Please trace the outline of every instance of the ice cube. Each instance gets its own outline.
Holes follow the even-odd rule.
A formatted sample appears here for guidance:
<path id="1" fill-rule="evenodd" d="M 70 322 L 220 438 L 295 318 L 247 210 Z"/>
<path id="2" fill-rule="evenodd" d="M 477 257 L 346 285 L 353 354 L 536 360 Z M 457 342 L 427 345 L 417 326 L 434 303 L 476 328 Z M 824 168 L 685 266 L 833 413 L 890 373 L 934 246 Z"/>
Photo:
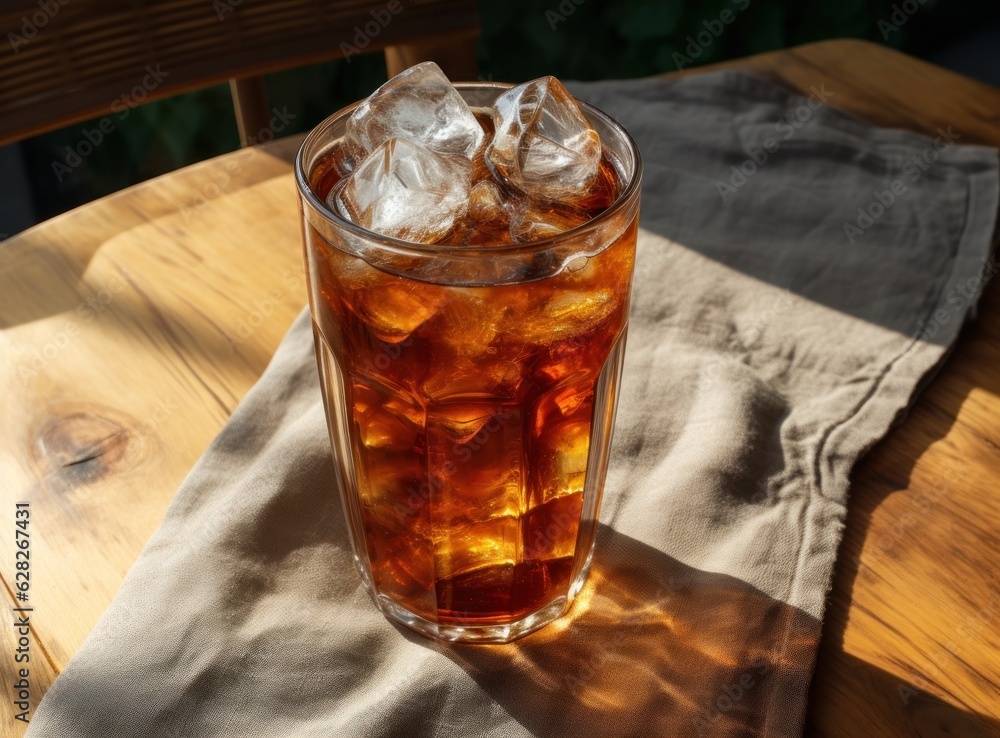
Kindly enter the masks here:
<path id="1" fill-rule="evenodd" d="M 523 475 L 523 434 L 521 409 L 516 403 L 485 403 L 471 401 L 433 404 L 428 407 L 426 446 L 428 476 L 436 481 L 431 500 L 431 520 L 433 525 L 445 527 L 439 533 L 447 534 L 449 528 L 457 524 L 473 523 L 501 517 L 515 517 L 521 509 L 521 491 Z"/>
<path id="2" fill-rule="evenodd" d="M 358 159 L 363 159 L 391 138 L 408 138 L 440 153 L 461 155 L 471 159 L 480 148 L 484 140 L 485 132 L 466 103 L 438 66 L 432 62 L 424 62 L 408 69 L 388 81 L 358 106 L 347 123 L 344 141 Z"/>
<path id="3" fill-rule="evenodd" d="M 468 217 L 482 225 L 491 224 L 495 221 L 509 226 L 510 215 L 504 195 L 499 186 L 491 180 L 482 180 L 472 187 L 469 198 Z"/>
<path id="4" fill-rule="evenodd" d="M 591 421 L 594 381 L 581 378 L 579 382 L 569 385 L 559 386 L 540 396 L 532 420 L 532 429 L 534 434 L 542 434 L 547 426 L 567 420 Z"/>
<path id="5" fill-rule="evenodd" d="M 371 407 L 359 419 L 359 428 L 361 441 L 367 448 L 378 448 L 398 451 L 412 449 L 416 440 L 414 432 L 398 419 L 391 414 L 378 407 Z"/>
<path id="6" fill-rule="evenodd" d="M 474 185 L 484 181 L 496 183 L 489 164 L 484 154 L 492 141 L 493 135 L 493 131 L 486 131 L 481 150 L 477 152 L 472 158 L 472 180 Z"/>
<path id="7" fill-rule="evenodd" d="M 590 126 L 573 98 L 558 80 L 550 75 L 512 88 L 496 99 L 493 114 L 495 134 L 486 151 L 486 158 L 494 175 L 501 181 L 529 194 L 565 202 L 573 202 L 585 195 L 599 170 L 601 155 L 601 144 L 598 134 Z"/>
<path id="8" fill-rule="evenodd" d="M 445 438 L 446 442 L 462 445 L 467 443 L 474 437 L 489 423 L 502 414 L 495 404 L 470 402 L 436 406 L 427 421 Z"/>
<path id="9" fill-rule="evenodd" d="M 355 311 L 378 338 L 387 343 L 394 344 L 404 341 L 415 331 L 437 314 L 445 304 L 444 287 L 420 283 L 396 277 L 388 276 L 373 287 L 357 291 L 354 297 Z"/>
<path id="10" fill-rule="evenodd" d="M 389 597 L 403 600 L 411 608 L 431 614 L 435 613 L 434 590 L 434 572 L 433 543 L 428 539 L 415 534 L 392 535 L 379 530 L 365 534 L 372 571 L 378 591 Z"/>
<path id="11" fill-rule="evenodd" d="M 366 384 L 355 378 L 351 383 L 351 403 L 354 409 L 355 419 L 359 419 L 369 408 L 380 403 L 380 398 L 377 392 Z"/>
<path id="12" fill-rule="evenodd" d="M 443 582 L 459 575 L 489 567 L 512 567 L 517 560 L 518 540 L 518 518 L 512 515 L 499 517 L 466 525 L 444 524 L 435 529 L 435 572 L 439 588 Z M 461 587 L 461 582 L 451 581 L 444 585 L 450 590 Z M 456 592 L 446 591 L 442 599 L 446 601 L 453 598 Z"/>
<path id="13" fill-rule="evenodd" d="M 407 338 L 422 325 L 436 315 L 445 302 L 445 287 L 417 282 L 384 272 L 369 265 L 361 258 L 331 248 L 328 258 L 330 272 L 334 279 L 333 290 L 323 293 L 327 300 L 333 302 L 341 300 L 385 343 L 399 343 Z M 363 347 L 355 347 L 360 351 L 373 351 L 373 359 L 383 348 L 365 343 Z"/>
<path id="14" fill-rule="evenodd" d="M 557 290 L 544 306 L 544 316 L 552 322 L 552 336 L 557 337 L 566 337 L 595 329 L 621 304 L 622 296 L 612 290 L 594 290 L 589 292 L 566 290 Z"/>
<path id="15" fill-rule="evenodd" d="M 437 242 L 449 233 L 467 210 L 471 181 L 471 162 L 465 157 L 439 154 L 418 143 L 402 138 L 393 138 L 380 145 L 355 171 L 340 190 L 333 190 L 328 204 L 350 220 L 377 233 L 405 240 L 428 244 Z"/>
<path id="16" fill-rule="evenodd" d="M 552 498 L 541 504 L 532 508 L 523 519 L 522 524 L 523 540 L 522 551 L 524 559 L 554 559 L 573 556 L 575 552 L 583 499 L 582 493 L 575 493 Z"/>
<path id="17" fill-rule="evenodd" d="M 498 184 L 491 177 L 475 183 L 470 192 L 468 206 L 465 216 L 458 222 L 457 226 L 444 243 L 450 245 L 499 246 L 513 243 L 511 232 L 511 215 L 514 208 L 512 201 L 508 201 Z"/>
<path id="18" fill-rule="evenodd" d="M 480 358 L 458 355 L 446 369 L 431 372 L 427 379 L 421 386 L 421 390 L 425 396 L 434 400 L 463 395 L 488 395 L 506 399 L 514 398 L 523 380 L 523 367 L 519 362 L 498 360 L 490 356 Z"/>
<path id="19" fill-rule="evenodd" d="M 613 290 L 586 290 L 556 289 L 530 320 L 513 320 L 505 326 L 506 336 L 511 340 L 516 340 L 541 347 L 551 346 L 557 342 L 572 340 L 579 360 L 579 353 L 591 350 L 591 343 L 602 341 L 595 334 L 622 303 L 622 296 Z"/>
<path id="20" fill-rule="evenodd" d="M 538 505 L 555 498 L 582 492 L 585 480 L 588 458 L 591 424 L 587 421 L 572 420 L 559 423 L 545 429 L 536 442 L 536 453 L 538 461 L 534 470 L 535 477 L 531 492 L 531 505 Z"/>
<path id="21" fill-rule="evenodd" d="M 526 198 L 516 205 L 510 228 L 511 238 L 516 242 L 530 242 L 554 236 L 582 225 L 592 219 L 586 211 L 567 205 L 560 205 L 549 202 L 544 204 L 530 198 Z"/>

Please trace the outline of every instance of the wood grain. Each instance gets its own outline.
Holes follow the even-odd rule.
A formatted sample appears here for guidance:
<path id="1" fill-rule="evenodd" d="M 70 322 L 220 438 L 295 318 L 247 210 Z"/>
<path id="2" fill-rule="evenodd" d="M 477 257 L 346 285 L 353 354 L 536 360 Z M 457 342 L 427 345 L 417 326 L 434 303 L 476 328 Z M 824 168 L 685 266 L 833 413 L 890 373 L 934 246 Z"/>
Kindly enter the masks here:
<path id="1" fill-rule="evenodd" d="M 3 63 L 0 67 L 0 145 L 92 117 L 105 117 L 104 125 L 117 125 L 137 104 L 228 81 L 344 57 L 412 44 L 437 43 L 452 34 L 457 47 L 469 48 L 469 35 L 478 32 L 479 21 L 474 0 L 293 0 L 245 2 L 241 0 L 82 0 L 64 1 L 11 0 L 0 5 L 0 28 L 5 29 Z M 256 134 L 262 129 L 256 124 L 249 133 Z"/>
<path id="2" fill-rule="evenodd" d="M 290 161 L 298 140 L 285 140 L 218 158 L 145 183 L 39 225 L 0 246 L 0 382 L 4 423 L 0 424 L 0 508 L 12 517 L 15 499 L 33 501 L 33 633 L 54 673 L 65 666 L 112 597 L 184 477 L 264 367 L 292 319 L 305 303 L 300 244 Z M 989 286 L 977 322 L 966 329 L 955 352 L 904 422 L 861 463 L 854 477 L 850 514 L 830 602 L 811 698 L 807 734 L 826 737 L 1000 735 L 1000 559 L 997 473 L 1000 468 L 1000 296 Z M 803 90 L 822 83 L 835 93 L 831 103 L 876 123 L 927 132 L 950 125 L 968 141 L 1000 145 L 1000 92 L 871 44 L 837 40 L 726 64 L 772 76 Z M 0 547 L 12 551 L 12 527 L 0 520 Z M 11 659 L 0 657 L 0 677 L 11 679 Z M 52 678 L 40 672 L 37 696 Z M 10 566 L 1 572 L 10 598 Z"/>

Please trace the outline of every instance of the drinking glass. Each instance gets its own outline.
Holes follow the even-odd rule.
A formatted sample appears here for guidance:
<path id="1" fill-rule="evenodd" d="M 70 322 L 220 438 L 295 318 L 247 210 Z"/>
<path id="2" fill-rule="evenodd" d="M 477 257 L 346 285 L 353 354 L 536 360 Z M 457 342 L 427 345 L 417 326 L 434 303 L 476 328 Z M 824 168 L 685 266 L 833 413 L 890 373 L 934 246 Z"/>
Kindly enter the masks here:
<path id="1" fill-rule="evenodd" d="M 616 202 L 581 227 L 532 243 L 466 247 L 410 243 L 374 233 L 346 220 L 326 204 L 326 195 L 344 173 L 342 142 L 352 105 L 331 116 L 307 136 L 295 161 L 316 352 L 336 469 L 335 485 L 342 500 L 357 568 L 377 607 L 391 619 L 431 637 L 451 641 L 508 642 L 562 616 L 584 583 L 591 560 L 608 460 L 625 348 L 638 223 L 641 161 L 629 133 L 603 112 L 580 102 L 581 109 L 602 140 L 605 164 L 619 183 Z M 508 84 L 474 83 L 455 85 L 474 112 L 482 116 Z"/>

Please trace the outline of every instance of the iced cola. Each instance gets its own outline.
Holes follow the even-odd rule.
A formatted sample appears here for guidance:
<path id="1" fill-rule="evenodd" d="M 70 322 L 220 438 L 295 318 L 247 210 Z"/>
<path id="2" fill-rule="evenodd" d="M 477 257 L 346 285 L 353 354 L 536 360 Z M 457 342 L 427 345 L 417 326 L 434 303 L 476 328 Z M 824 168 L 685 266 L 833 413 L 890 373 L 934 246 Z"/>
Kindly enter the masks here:
<path id="1" fill-rule="evenodd" d="M 453 86 L 434 65 L 422 63 L 390 81 L 368 99 L 330 118 L 307 138 L 297 160 L 311 307 L 320 373 L 342 494 L 357 565 L 377 604 L 388 616 L 431 636 L 454 640 L 507 641 L 562 615 L 584 581 L 591 556 L 605 474 L 624 348 L 637 232 L 639 161 L 633 142 L 619 126 L 595 109 L 581 106 L 551 77 L 514 87 L 489 83 Z"/>

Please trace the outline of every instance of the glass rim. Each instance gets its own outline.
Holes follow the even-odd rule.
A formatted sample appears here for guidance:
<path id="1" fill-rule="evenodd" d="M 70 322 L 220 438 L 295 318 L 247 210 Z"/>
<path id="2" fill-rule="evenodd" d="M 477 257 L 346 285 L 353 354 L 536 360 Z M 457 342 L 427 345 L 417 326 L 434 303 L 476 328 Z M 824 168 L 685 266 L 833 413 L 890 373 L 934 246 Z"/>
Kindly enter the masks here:
<path id="1" fill-rule="evenodd" d="M 439 256 L 462 259 L 488 257 L 543 251 L 578 239 L 580 234 L 600 227 L 623 210 L 635 196 L 640 186 L 643 166 L 639 147 L 626 128 L 602 110 L 573 96 L 578 105 L 589 114 L 594 115 L 619 133 L 634 157 L 634 167 L 625 186 L 611 205 L 592 219 L 570 230 L 535 241 L 489 246 L 462 246 L 413 242 L 381 234 L 347 220 L 330 208 L 311 187 L 304 163 L 306 149 L 318 141 L 322 132 L 341 119 L 350 115 L 363 100 L 359 100 L 344 107 L 324 119 L 307 134 L 297 151 L 294 161 L 294 171 L 297 189 L 301 198 L 319 215 L 332 225 L 375 244 L 382 249 L 404 255 Z M 501 91 L 513 88 L 513 83 L 482 81 L 452 83 L 457 90 L 495 89 Z"/>

